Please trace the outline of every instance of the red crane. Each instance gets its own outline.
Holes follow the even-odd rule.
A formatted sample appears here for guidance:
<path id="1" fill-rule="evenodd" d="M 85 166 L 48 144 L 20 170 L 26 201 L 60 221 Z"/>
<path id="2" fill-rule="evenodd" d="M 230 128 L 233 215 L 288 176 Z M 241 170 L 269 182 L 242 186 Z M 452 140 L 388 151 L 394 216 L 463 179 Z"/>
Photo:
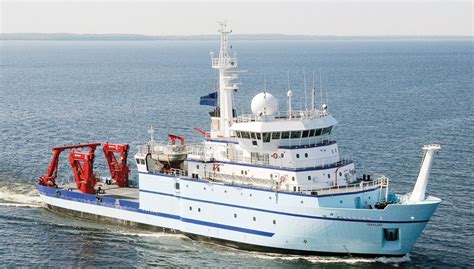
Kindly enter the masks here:
<path id="1" fill-rule="evenodd" d="M 192 129 L 200 133 L 204 136 L 209 139 L 210 137 L 210 135 L 204 131 L 196 127 Z"/>
<path id="2" fill-rule="evenodd" d="M 176 140 L 179 140 L 182 146 L 183 144 L 184 146 L 185 141 L 183 136 L 180 136 L 172 134 L 168 134 L 169 139 L 170 138 L 172 146 L 176 144 Z"/>
<path id="3" fill-rule="evenodd" d="M 106 142 L 103 147 L 104 154 L 107 160 L 108 165 L 111 175 L 112 179 L 116 181 L 118 187 L 128 187 L 129 172 L 130 170 L 127 161 L 129 146 L 128 144 L 110 144 Z M 114 153 L 120 153 L 120 163 Z"/>
<path id="4" fill-rule="evenodd" d="M 94 156 L 94 152 L 97 146 L 100 146 L 100 143 L 92 143 L 90 144 L 81 144 L 65 146 L 54 147 L 52 148 L 53 156 L 51 161 L 48 167 L 47 173 L 43 176 L 38 179 L 38 184 L 49 187 L 57 187 L 55 180 L 57 177 L 57 172 L 58 166 L 59 156 L 64 150 L 73 149 L 85 148 L 89 148 L 89 154 L 88 152 L 87 162 L 91 164 L 86 168 L 91 170 L 89 174 L 88 171 L 81 171 L 82 178 L 79 178 L 76 176 L 77 168 L 74 172 L 74 167 L 73 165 L 73 170 L 75 178 L 76 183 L 81 190 L 80 182 L 84 180 L 87 182 L 95 182 L 95 178 L 92 173 L 92 167 Z M 74 156 L 77 153 L 79 157 L 80 152 L 74 152 Z M 86 158 L 84 155 L 80 157 Z M 87 175 L 88 177 L 83 178 Z M 74 160 L 76 157 L 73 157 Z M 71 162 L 71 155 L 70 160 Z"/>
<path id="5" fill-rule="evenodd" d="M 84 193 L 93 194 L 97 193 L 94 187 L 99 180 L 99 179 L 94 176 L 93 169 L 93 165 L 95 154 L 94 155 L 95 146 L 91 147 L 89 152 L 78 152 L 71 150 L 69 157 L 69 161 L 72 167 L 73 172 L 75 181 L 79 190 Z"/>

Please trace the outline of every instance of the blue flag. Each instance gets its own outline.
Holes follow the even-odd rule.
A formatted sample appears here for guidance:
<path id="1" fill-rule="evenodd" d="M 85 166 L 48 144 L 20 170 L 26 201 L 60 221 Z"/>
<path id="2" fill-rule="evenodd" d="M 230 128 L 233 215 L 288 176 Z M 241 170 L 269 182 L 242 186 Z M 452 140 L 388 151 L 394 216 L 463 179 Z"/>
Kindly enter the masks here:
<path id="1" fill-rule="evenodd" d="M 200 97 L 200 105 L 215 106 L 217 106 L 217 92 L 214 92 L 207 95 L 203 96 Z"/>

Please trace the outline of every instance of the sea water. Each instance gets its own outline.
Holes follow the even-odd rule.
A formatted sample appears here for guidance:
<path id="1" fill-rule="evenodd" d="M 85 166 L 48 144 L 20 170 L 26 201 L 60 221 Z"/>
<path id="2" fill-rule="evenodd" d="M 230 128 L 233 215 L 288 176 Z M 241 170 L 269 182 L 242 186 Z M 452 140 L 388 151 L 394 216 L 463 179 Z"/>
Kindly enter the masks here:
<path id="1" fill-rule="evenodd" d="M 52 155 L 51 146 L 93 141 L 131 144 L 131 159 L 138 146 L 148 141 L 147 130 L 152 124 L 159 139 L 164 141 L 168 133 L 184 135 L 187 141 L 197 141 L 203 138 L 191 128 L 209 129 L 209 107 L 199 106 L 199 97 L 215 90 L 217 74 L 210 66 L 210 52 L 218 49 L 218 41 L 1 41 L 0 51 L 0 266 L 137 266 L 312 267 L 336 268 L 342 265 L 356 267 L 473 265 L 472 248 L 473 218 L 474 140 L 473 43 L 469 40 L 333 40 L 287 41 L 236 41 L 232 43 L 239 59 L 240 75 L 241 89 L 234 95 L 237 114 L 250 113 L 250 99 L 264 89 L 278 97 L 280 110 L 286 110 L 288 85 L 293 92 L 293 109 L 310 108 L 314 74 L 318 107 L 322 100 L 340 123 L 332 133 L 339 144 L 341 155 L 353 157 L 358 173 L 384 174 L 390 178 L 391 190 L 401 193 L 412 191 L 422 158 L 421 146 L 427 143 L 440 143 L 443 149 L 435 157 L 427 192 L 444 200 L 409 255 L 401 258 L 311 257 L 240 251 L 217 245 L 193 241 L 181 235 L 171 235 L 88 221 L 50 212 L 45 209 L 34 188 L 34 183 L 46 170 Z M 65 155 L 61 157 L 58 182 L 72 182 L 72 174 Z M 96 159 L 96 170 L 102 175 L 107 175 L 105 159 L 99 152 Z M 306 77 L 306 106 L 303 73 Z"/>

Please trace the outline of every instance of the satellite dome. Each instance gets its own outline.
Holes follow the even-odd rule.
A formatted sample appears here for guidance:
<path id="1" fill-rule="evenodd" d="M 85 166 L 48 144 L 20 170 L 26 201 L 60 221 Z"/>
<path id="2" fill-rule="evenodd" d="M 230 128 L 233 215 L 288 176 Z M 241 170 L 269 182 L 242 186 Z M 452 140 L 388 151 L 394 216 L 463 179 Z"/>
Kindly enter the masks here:
<path id="1" fill-rule="evenodd" d="M 251 106 L 252 113 L 257 116 L 267 116 L 274 115 L 278 110 L 278 103 L 276 98 L 271 94 L 267 92 L 262 92 L 258 94 L 252 99 Z"/>

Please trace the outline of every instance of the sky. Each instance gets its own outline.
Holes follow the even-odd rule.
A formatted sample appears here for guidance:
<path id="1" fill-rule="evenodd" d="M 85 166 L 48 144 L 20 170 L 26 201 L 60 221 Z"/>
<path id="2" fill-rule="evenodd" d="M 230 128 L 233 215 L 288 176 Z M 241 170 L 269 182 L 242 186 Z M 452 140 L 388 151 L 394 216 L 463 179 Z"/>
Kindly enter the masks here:
<path id="1" fill-rule="evenodd" d="M 68 33 L 107 34 L 182 35 L 216 34 L 217 21 L 226 20 L 235 33 L 248 34 L 274 33 L 281 34 L 351 36 L 397 36 L 401 35 L 414 36 L 452 35 L 473 36 L 473 2 L 460 0 L 448 1 L 408 1 L 404 0 L 396 1 L 356 1 L 352 0 L 314 1 L 286 1 L 274 2 L 266 0 L 258 2 L 250 1 L 237 2 L 224 0 L 207 2 L 196 1 L 184 2 L 149 1 L 151 0 L 125 1 L 104 0 L 100 1 L 75 1 L 67 0 L 50 2 L 15 0 L 0 0 L 0 33 Z"/>

